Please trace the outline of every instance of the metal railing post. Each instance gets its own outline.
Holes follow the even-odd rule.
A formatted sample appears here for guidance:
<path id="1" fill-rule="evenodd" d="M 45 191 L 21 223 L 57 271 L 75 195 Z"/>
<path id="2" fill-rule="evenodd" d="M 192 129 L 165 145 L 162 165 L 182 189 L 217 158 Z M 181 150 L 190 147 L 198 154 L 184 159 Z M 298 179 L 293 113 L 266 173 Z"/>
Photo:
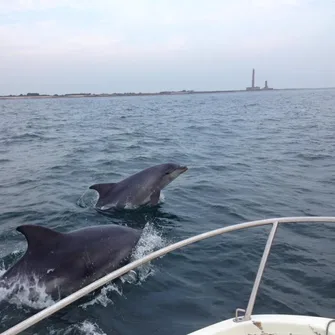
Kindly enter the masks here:
<path id="1" fill-rule="evenodd" d="M 273 226 L 269 234 L 269 236 L 266 244 L 264 250 L 262 258 L 259 267 L 253 287 L 249 300 L 245 315 L 244 316 L 243 321 L 247 321 L 251 319 L 251 317 L 257 294 L 258 290 L 263 274 L 264 270 L 272 244 L 275 235 L 277 230 L 278 225 L 278 221 L 277 221 L 273 223 Z"/>

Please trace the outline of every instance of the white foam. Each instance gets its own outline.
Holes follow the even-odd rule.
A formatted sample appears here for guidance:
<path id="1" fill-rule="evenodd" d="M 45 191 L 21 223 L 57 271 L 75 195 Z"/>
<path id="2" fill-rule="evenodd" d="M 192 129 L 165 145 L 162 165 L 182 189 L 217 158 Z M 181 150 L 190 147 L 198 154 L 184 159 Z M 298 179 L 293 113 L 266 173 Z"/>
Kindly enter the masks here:
<path id="1" fill-rule="evenodd" d="M 155 250 L 163 247 L 166 245 L 166 241 L 162 237 L 160 232 L 156 230 L 153 223 L 147 223 L 143 230 L 142 235 L 131 257 L 130 262 L 137 260 L 151 253 Z M 139 267 L 135 270 L 131 271 L 120 278 L 123 283 L 126 282 L 132 284 L 140 284 L 144 282 L 149 276 L 154 274 L 154 267 L 150 262 Z"/>
<path id="2" fill-rule="evenodd" d="M 132 204 L 128 202 L 125 205 L 125 209 L 136 209 L 142 206 L 138 205 L 136 205 Z M 164 203 L 165 201 L 165 196 L 161 190 L 158 203 Z M 143 205 L 144 206 L 148 205 L 149 207 L 150 205 L 150 196 L 149 196 L 142 202 L 147 205 Z M 105 207 L 108 209 L 106 206 L 103 206 L 101 209 L 105 209 Z"/>
<path id="3" fill-rule="evenodd" d="M 128 209 L 136 209 L 140 206 L 132 204 L 130 202 L 126 202 L 125 207 L 123 208 Z"/>
<path id="4" fill-rule="evenodd" d="M 0 267 L 0 278 L 6 271 L 6 270 L 4 266 L 3 262 L 1 262 Z"/>
<path id="5" fill-rule="evenodd" d="M 164 203 L 165 201 L 165 196 L 163 192 L 161 190 L 160 194 L 159 203 Z"/>
<path id="6" fill-rule="evenodd" d="M 77 201 L 77 205 L 83 208 L 94 208 L 96 205 L 99 198 L 99 194 L 96 191 L 88 189 L 81 196 Z M 117 207 L 118 203 L 114 202 L 115 203 L 108 204 L 101 206 L 100 210 L 106 210 L 111 209 Z M 123 208 L 132 210 L 140 207 L 139 205 L 135 205 L 130 202 L 126 202 L 125 207 Z M 165 201 L 165 196 L 163 192 L 161 190 L 160 194 L 159 203 L 164 203 Z M 149 203 L 150 199 L 150 195 L 144 202 L 145 203 Z"/>
<path id="7" fill-rule="evenodd" d="M 105 335 L 107 334 L 103 332 L 96 323 L 94 323 L 87 321 L 85 321 L 78 326 L 77 327 L 83 334 L 92 335 Z"/>
<path id="8" fill-rule="evenodd" d="M 40 284 L 38 279 L 35 277 L 33 277 L 33 281 L 28 281 L 28 279 L 23 277 L 18 281 L 14 281 L 7 287 L 0 287 L 0 302 L 5 300 L 11 304 L 16 305 L 17 309 L 26 306 L 30 307 L 34 309 L 41 309 L 47 307 L 51 305 L 56 302 L 46 292 L 45 286 Z M 3 273 L 6 271 L 2 268 L 1 271 Z"/>
<path id="9" fill-rule="evenodd" d="M 99 198 L 99 194 L 95 191 L 89 189 L 85 191 L 77 201 L 77 205 L 83 208 L 94 208 Z"/>
<path id="10" fill-rule="evenodd" d="M 114 203 L 107 204 L 103 206 L 100 207 L 101 210 L 106 210 L 114 208 L 116 208 L 118 204 L 118 202 L 114 202 Z"/>
<path id="11" fill-rule="evenodd" d="M 154 249 L 161 248 L 165 246 L 167 242 L 162 236 L 162 232 L 157 230 L 155 226 L 154 227 L 154 223 L 148 222 L 145 226 L 143 230 L 141 238 L 138 244 L 134 253 L 135 257 L 139 256 L 142 257 L 153 251 Z"/>
<path id="12" fill-rule="evenodd" d="M 81 307 L 84 309 L 85 309 L 90 306 L 97 304 L 100 304 L 105 307 L 109 304 L 112 303 L 113 305 L 113 301 L 108 297 L 108 293 L 112 291 L 116 292 L 120 295 L 122 295 L 122 293 L 121 288 L 117 287 L 118 286 L 113 283 L 112 283 L 107 286 L 103 287 L 100 292 L 99 295 L 90 301 L 79 306 Z"/>
<path id="13" fill-rule="evenodd" d="M 73 332 L 77 333 L 79 331 L 80 334 L 85 335 L 107 335 L 100 328 L 97 324 L 87 320 L 79 324 L 72 325 L 64 329 L 48 329 L 48 334 L 53 335 L 68 335 L 73 334 Z"/>
<path id="14" fill-rule="evenodd" d="M 149 254 L 155 250 L 163 247 L 168 243 L 162 237 L 160 232 L 158 232 L 152 223 L 147 223 L 143 230 L 142 235 L 131 257 L 130 262 L 141 258 Z M 120 279 L 122 284 L 126 283 L 136 285 L 141 285 L 147 278 L 155 273 L 153 264 L 148 263 L 136 269 L 136 271 L 133 270 L 124 275 Z M 108 296 L 108 292 L 116 292 L 122 296 L 122 285 L 114 283 L 110 283 L 102 289 L 98 296 L 93 299 L 89 302 L 80 306 L 85 309 L 89 306 L 97 304 L 101 304 L 105 307 L 109 304 L 114 302 Z"/>
<path id="15" fill-rule="evenodd" d="M 17 305 L 15 306 L 21 309 L 24 305 L 30 307 L 34 309 L 41 309 L 52 305 L 55 301 L 46 293 L 46 289 L 44 285 L 41 285 L 36 277 L 33 277 L 33 282 L 27 280 L 29 279 L 23 277 L 18 281 L 14 281 L 7 287 L 0 287 L 0 302 L 5 300 L 11 304 Z M 4 274 L 6 270 L 3 262 L 0 266 L 0 276 Z M 18 251 L 14 251 L 13 254 L 18 253 Z"/>

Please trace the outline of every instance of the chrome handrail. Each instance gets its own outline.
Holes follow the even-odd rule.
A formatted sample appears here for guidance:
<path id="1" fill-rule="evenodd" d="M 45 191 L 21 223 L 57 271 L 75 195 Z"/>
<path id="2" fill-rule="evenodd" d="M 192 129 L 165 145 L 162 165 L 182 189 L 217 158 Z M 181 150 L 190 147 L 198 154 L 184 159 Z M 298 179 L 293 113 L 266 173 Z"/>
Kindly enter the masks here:
<path id="1" fill-rule="evenodd" d="M 249 300 L 245 316 L 236 318 L 234 321 L 241 322 L 250 320 L 258 290 L 260 283 L 271 247 L 278 225 L 284 223 L 311 223 L 322 222 L 335 223 L 335 217 L 284 217 L 282 218 L 277 218 L 253 221 L 233 225 L 203 233 L 183 240 L 175 243 L 151 253 L 143 258 L 134 261 L 97 280 L 55 303 L 12 327 L 0 334 L 1 335 L 15 335 L 23 331 L 60 310 L 70 304 L 111 281 L 138 267 L 173 251 L 194 243 L 208 238 L 243 229 L 271 224 L 273 225 L 268 238 L 259 267 L 251 294 Z M 245 311 L 240 309 L 238 311 Z"/>
<path id="2" fill-rule="evenodd" d="M 266 244 L 264 250 L 262 258 L 259 267 L 254 284 L 249 300 L 244 318 L 243 320 L 245 321 L 250 320 L 258 290 L 263 274 L 268 257 L 277 229 L 278 225 L 278 221 L 275 221 L 269 234 L 269 236 Z"/>

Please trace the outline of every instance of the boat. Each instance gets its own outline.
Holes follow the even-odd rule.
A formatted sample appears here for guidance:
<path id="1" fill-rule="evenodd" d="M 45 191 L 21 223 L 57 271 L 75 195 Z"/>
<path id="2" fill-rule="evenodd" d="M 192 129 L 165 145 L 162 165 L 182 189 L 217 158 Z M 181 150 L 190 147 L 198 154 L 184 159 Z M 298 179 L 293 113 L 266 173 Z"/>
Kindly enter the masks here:
<path id="1" fill-rule="evenodd" d="M 244 320 L 237 317 L 220 322 L 201 329 L 188 334 L 190 335 L 259 335 L 333 335 L 335 332 L 335 320 L 322 317 L 315 317 L 295 315 L 271 315 L 255 315 L 249 320 Z"/>
<path id="2" fill-rule="evenodd" d="M 324 317 L 301 315 L 269 314 L 254 315 L 253 310 L 259 286 L 261 282 L 266 264 L 277 229 L 280 224 L 299 223 L 305 224 L 312 223 L 330 223 L 335 224 L 335 217 L 317 216 L 315 217 L 286 217 L 251 221 L 233 225 L 217 229 L 200 234 L 175 243 L 153 252 L 120 268 L 75 292 L 14 326 L 0 334 L 1 335 L 14 335 L 18 334 L 84 296 L 113 280 L 142 265 L 176 250 L 205 239 L 235 231 L 259 226 L 272 225 L 264 250 L 246 309 L 238 308 L 235 312 L 235 317 L 209 325 L 188 334 L 189 335 L 335 335 L 335 319 Z"/>

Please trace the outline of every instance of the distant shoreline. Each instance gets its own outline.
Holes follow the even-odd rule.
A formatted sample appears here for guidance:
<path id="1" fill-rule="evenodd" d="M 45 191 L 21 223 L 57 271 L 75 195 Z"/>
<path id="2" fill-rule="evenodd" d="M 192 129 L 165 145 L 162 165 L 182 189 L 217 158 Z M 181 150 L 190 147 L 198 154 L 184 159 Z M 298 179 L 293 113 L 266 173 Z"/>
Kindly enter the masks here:
<path id="1" fill-rule="evenodd" d="M 98 94 L 84 93 L 62 94 L 56 94 L 52 95 L 33 93 L 29 93 L 25 95 L 12 95 L 0 96 L 0 100 L 15 99 L 46 99 L 69 98 L 88 98 L 111 97 L 121 97 L 144 96 L 156 96 L 179 95 L 204 94 L 234 93 L 239 93 L 244 92 L 248 93 L 263 92 L 279 91 L 298 90 L 313 90 L 334 89 L 334 87 L 329 87 L 327 88 L 295 88 L 273 89 L 247 90 L 226 90 L 204 91 L 195 91 L 191 90 L 189 91 L 185 90 L 181 91 L 167 91 L 152 93 L 124 93 Z"/>

